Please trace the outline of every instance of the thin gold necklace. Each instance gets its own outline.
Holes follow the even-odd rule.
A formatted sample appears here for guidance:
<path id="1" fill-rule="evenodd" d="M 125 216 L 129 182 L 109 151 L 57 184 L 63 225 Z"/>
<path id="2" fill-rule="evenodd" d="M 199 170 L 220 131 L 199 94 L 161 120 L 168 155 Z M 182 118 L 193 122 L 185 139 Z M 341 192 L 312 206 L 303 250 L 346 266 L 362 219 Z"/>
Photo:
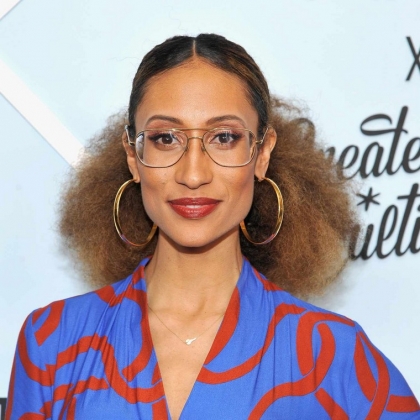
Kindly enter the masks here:
<path id="1" fill-rule="evenodd" d="M 149 305 L 147 302 L 147 305 L 150 310 L 157 318 L 163 326 L 167 329 L 181 341 L 185 344 L 189 346 L 190 345 L 205 333 L 219 321 L 224 315 L 224 313 L 219 317 L 206 329 L 203 332 L 196 336 L 192 338 L 183 339 L 165 324 L 159 316 L 153 310 Z"/>

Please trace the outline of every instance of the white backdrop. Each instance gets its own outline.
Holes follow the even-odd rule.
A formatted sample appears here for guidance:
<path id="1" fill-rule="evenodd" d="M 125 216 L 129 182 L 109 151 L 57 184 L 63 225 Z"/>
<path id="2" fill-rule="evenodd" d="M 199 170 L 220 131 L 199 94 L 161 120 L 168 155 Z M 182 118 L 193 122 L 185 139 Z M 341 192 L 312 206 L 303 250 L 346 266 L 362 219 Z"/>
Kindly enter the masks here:
<path id="1" fill-rule="evenodd" d="M 243 45 L 262 68 L 274 93 L 296 100 L 308 106 L 322 138 L 344 162 L 360 185 L 360 194 L 367 195 L 371 187 L 374 202 L 358 205 L 365 223 L 373 225 L 372 237 L 361 258 L 351 264 L 340 283 L 316 303 L 354 319 L 362 325 L 372 340 L 402 371 L 416 395 L 420 397 L 420 233 L 420 192 L 414 191 L 420 180 L 420 2 L 416 0 L 363 0 L 237 1 L 213 0 L 197 7 L 197 1 L 72 0 L 0 0 L 0 124 L 1 148 L 0 317 L 0 397 L 6 396 L 14 348 L 20 326 L 29 312 L 54 300 L 81 293 L 87 289 L 58 250 L 58 239 L 55 232 L 57 198 L 62 180 L 82 144 L 105 124 L 107 116 L 127 106 L 132 78 L 142 56 L 156 44 L 175 34 L 195 35 L 201 32 L 215 32 Z M 357 203 L 367 200 L 356 196 Z"/>

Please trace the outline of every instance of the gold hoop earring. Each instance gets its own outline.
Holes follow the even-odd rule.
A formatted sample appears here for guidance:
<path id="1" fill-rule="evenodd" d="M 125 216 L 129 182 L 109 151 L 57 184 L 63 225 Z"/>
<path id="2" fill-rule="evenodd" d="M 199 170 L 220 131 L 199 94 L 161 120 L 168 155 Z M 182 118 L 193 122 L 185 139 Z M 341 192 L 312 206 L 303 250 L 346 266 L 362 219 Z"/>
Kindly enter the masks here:
<path id="1" fill-rule="evenodd" d="M 248 232 L 245 225 L 244 221 L 241 222 L 240 225 L 242 232 L 249 242 L 255 245 L 264 245 L 272 241 L 277 235 L 281 227 L 283 219 L 284 211 L 283 197 L 279 188 L 275 182 L 268 178 L 264 177 L 261 181 L 260 179 L 259 182 L 263 181 L 267 181 L 273 188 L 276 194 L 277 198 L 278 206 L 277 219 L 274 231 L 267 239 L 261 242 L 257 242 L 253 241 Z"/>
<path id="2" fill-rule="evenodd" d="M 123 234 L 119 218 L 119 211 L 120 201 L 121 197 L 125 190 L 128 185 L 135 181 L 131 179 L 122 184 L 118 190 L 114 201 L 113 212 L 113 218 L 115 227 L 119 236 L 123 242 L 134 247 L 143 248 L 150 242 L 154 235 L 158 227 L 154 224 L 148 236 L 147 237 L 145 242 L 138 244 L 134 243 L 127 239 L 125 235 Z"/>

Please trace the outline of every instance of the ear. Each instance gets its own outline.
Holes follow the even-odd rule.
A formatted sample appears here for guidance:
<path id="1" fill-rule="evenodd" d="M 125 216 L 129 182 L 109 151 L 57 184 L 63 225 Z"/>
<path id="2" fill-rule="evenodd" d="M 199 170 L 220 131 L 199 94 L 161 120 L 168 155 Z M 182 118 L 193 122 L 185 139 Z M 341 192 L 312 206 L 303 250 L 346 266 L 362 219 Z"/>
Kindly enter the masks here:
<path id="1" fill-rule="evenodd" d="M 127 163 L 130 171 L 133 177 L 133 179 L 136 183 L 140 183 L 140 175 L 138 170 L 136 153 L 134 147 L 129 144 L 126 130 L 125 129 L 122 135 L 122 141 L 127 157 Z"/>
<path id="2" fill-rule="evenodd" d="M 272 150 L 273 150 L 277 140 L 277 136 L 276 132 L 273 127 L 269 126 L 265 134 L 263 142 L 259 149 L 258 154 L 256 159 L 255 170 L 255 177 L 261 181 L 265 176 L 269 163 Z"/>

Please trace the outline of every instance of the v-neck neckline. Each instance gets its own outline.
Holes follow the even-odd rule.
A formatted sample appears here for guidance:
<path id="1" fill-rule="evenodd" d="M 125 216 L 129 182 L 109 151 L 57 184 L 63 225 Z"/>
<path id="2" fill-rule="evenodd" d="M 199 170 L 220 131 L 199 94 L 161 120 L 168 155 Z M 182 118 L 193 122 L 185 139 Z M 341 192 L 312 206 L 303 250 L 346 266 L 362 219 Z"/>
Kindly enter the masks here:
<path id="1" fill-rule="evenodd" d="M 231 295 L 224 315 L 208 352 L 200 368 L 179 416 L 179 420 L 181 420 L 190 400 L 198 381 L 198 379 L 208 363 L 210 363 L 223 349 L 228 342 L 234 331 L 232 328 L 231 322 L 236 318 L 236 322 L 232 325 L 236 326 L 239 316 L 239 289 L 246 270 L 246 259 L 242 256 L 242 267 L 236 283 Z M 169 408 L 159 364 L 152 337 L 149 320 L 147 298 L 147 289 L 146 280 L 144 274 L 144 269 L 151 257 L 146 261 L 141 263 L 143 270 L 141 279 L 144 283 L 144 288 L 145 292 L 143 306 L 145 320 L 144 324 L 145 330 L 145 337 L 150 344 L 151 348 L 151 356 L 155 362 L 156 377 L 153 373 L 153 383 L 162 382 L 163 398 L 165 403 L 168 420 L 173 420 Z"/>

